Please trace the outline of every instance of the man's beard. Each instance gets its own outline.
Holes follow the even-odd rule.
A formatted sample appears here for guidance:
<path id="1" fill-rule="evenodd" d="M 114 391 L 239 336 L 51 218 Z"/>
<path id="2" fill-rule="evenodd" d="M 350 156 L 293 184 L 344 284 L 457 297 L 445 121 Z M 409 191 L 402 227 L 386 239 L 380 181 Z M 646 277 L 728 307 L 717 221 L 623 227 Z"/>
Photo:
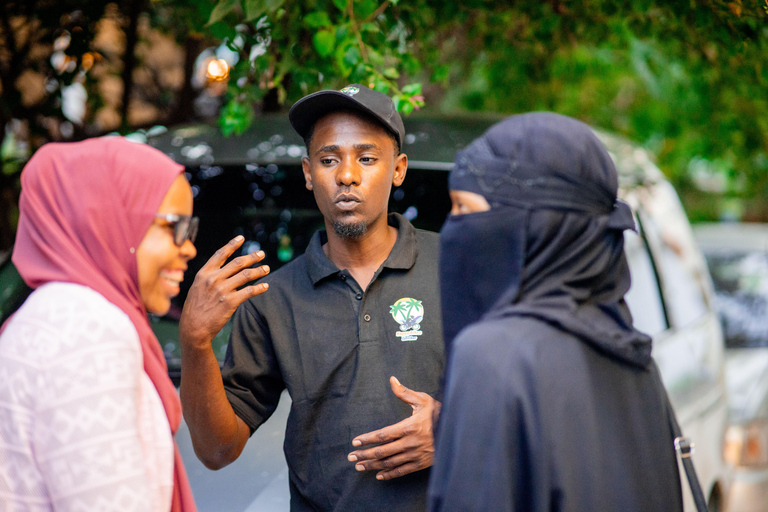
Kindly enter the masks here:
<path id="1" fill-rule="evenodd" d="M 367 230 L 367 225 L 363 222 L 344 223 L 340 221 L 334 221 L 333 226 L 334 231 L 339 238 L 346 239 L 350 239 L 359 238 L 365 234 Z"/>

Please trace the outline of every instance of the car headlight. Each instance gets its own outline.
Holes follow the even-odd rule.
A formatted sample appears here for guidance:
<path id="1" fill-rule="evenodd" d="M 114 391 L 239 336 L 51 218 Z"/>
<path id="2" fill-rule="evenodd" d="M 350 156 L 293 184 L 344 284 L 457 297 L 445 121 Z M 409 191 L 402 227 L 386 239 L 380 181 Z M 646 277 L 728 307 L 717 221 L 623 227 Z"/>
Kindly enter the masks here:
<path id="1" fill-rule="evenodd" d="M 768 422 L 761 418 L 742 425 L 732 425 L 728 427 L 725 437 L 724 454 L 725 460 L 734 466 L 755 467 L 768 466 Z"/>

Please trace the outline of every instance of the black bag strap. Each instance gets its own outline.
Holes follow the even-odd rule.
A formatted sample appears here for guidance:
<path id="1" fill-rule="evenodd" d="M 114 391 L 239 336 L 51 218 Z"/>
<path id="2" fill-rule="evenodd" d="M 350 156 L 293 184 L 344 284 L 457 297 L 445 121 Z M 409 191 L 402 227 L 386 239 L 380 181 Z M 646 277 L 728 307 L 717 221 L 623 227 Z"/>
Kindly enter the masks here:
<path id="1" fill-rule="evenodd" d="M 693 465 L 691 457 L 694 452 L 694 443 L 687 437 L 683 436 L 675 414 L 665 389 L 663 393 L 667 409 L 670 427 L 674 438 L 674 444 L 676 452 L 680 456 L 695 503 L 698 512 L 708 512 L 708 507 L 701 487 Z"/>

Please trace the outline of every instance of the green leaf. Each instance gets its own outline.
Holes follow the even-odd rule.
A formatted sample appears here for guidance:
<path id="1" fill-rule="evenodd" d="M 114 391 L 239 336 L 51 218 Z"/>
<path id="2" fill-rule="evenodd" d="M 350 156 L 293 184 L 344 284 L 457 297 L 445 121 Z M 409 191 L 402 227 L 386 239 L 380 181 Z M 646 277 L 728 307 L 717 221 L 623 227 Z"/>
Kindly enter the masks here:
<path id="1" fill-rule="evenodd" d="M 385 69 L 382 74 L 386 77 L 390 79 L 398 79 L 400 75 L 396 68 L 392 67 Z"/>
<path id="2" fill-rule="evenodd" d="M 400 67 L 404 73 L 411 75 L 416 75 L 420 71 L 422 67 L 420 61 L 410 53 L 407 53 L 400 56 Z"/>
<path id="3" fill-rule="evenodd" d="M 337 40 L 340 40 L 348 38 L 350 33 L 350 28 L 348 23 L 343 23 L 336 26 L 336 36 Z M 350 39 L 354 40 L 354 34 Z"/>
<path id="4" fill-rule="evenodd" d="M 266 0 L 244 0 L 244 4 L 245 14 L 246 21 L 250 21 L 258 18 L 262 16 L 266 11 Z"/>
<path id="5" fill-rule="evenodd" d="M 223 22 L 216 22 L 208 28 L 208 33 L 215 38 L 222 41 L 228 40 L 226 41 L 232 40 L 236 37 L 237 33 L 234 27 L 227 23 Z"/>
<path id="6" fill-rule="evenodd" d="M 445 82 L 448 80 L 450 72 L 450 67 L 446 64 L 442 64 L 435 66 L 435 67 L 430 81 L 437 82 Z"/>
<path id="7" fill-rule="evenodd" d="M 360 61 L 362 57 L 360 50 L 357 46 L 350 46 L 344 54 L 343 61 L 345 65 L 351 68 L 357 65 Z"/>
<path id="8" fill-rule="evenodd" d="M 327 57 L 333 52 L 335 45 L 335 37 L 334 33 L 326 30 L 320 30 L 313 35 L 313 44 L 318 53 L 322 57 Z"/>
<path id="9" fill-rule="evenodd" d="M 354 9 L 356 17 L 362 20 L 367 19 L 370 15 L 374 13 L 378 7 L 379 2 L 376 0 L 359 0 L 354 3 Z"/>
<path id="10" fill-rule="evenodd" d="M 370 80 L 374 83 L 373 90 L 380 92 L 384 94 L 388 94 L 390 89 L 390 85 L 384 80 L 379 77 L 375 77 Z"/>
<path id="11" fill-rule="evenodd" d="M 358 63 L 350 77 L 353 82 L 367 84 L 367 79 L 370 74 L 370 70 L 368 66 L 363 62 Z"/>
<path id="12" fill-rule="evenodd" d="M 323 11 L 316 11 L 306 15 L 303 20 L 309 27 L 313 28 L 317 28 L 330 27 L 332 24 L 329 16 L 327 12 Z"/>
<path id="13" fill-rule="evenodd" d="M 235 8 L 240 6 L 239 0 L 220 0 L 214 8 L 209 18 L 207 25 L 211 25 L 221 20 L 233 11 L 235 10 Z"/>
<path id="14" fill-rule="evenodd" d="M 360 30 L 362 32 L 367 32 L 376 33 L 380 32 L 379 26 L 374 23 L 365 23 L 361 25 Z"/>
<path id="15" fill-rule="evenodd" d="M 265 14 L 275 12 L 284 2 L 284 0 L 245 0 L 245 11 L 246 21 L 250 21 L 259 18 Z"/>
<path id="16" fill-rule="evenodd" d="M 333 4 L 339 9 L 342 11 L 346 12 L 347 10 L 347 0 L 333 0 Z"/>
<path id="17" fill-rule="evenodd" d="M 266 4 L 267 8 L 267 12 L 271 13 L 275 13 L 285 2 L 285 0 L 264 0 Z"/>
<path id="18" fill-rule="evenodd" d="M 346 51 L 352 44 L 349 39 L 339 39 L 337 34 L 337 42 L 334 56 L 338 70 L 342 76 L 347 77 L 351 71 L 350 66 L 346 65 L 344 61 L 344 58 Z"/>
<path id="19" fill-rule="evenodd" d="M 384 59 L 380 53 L 373 49 L 369 45 L 368 50 L 368 61 L 374 66 L 379 67 L 384 64 Z"/>
<path id="20" fill-rule="evenodd" d="M 422 91 L 422 83 L 412 83 L 414 84 L 409 84 L 403 87 L 402 90 L 403 94 L 408 96 L 421 95 Z"/>
<path id="21" fill-rule="evenodd" d="M 222 109 L 219 120 L 219 124 L 222 131 L 223 135 L 228 136 L 234 133 L 238 135 L 242 134 L 252 123 L 254 119 L 254 114 L 253 110 L 250 106 L 233 99 Z"/>
<path id="22" fill-rule="evenodd" d="M 400 103 L 398 107 L 398 111 L 405 115 L 412 113 L 414 109 L 414 104 L 409 101 L 404 101 Z"/>

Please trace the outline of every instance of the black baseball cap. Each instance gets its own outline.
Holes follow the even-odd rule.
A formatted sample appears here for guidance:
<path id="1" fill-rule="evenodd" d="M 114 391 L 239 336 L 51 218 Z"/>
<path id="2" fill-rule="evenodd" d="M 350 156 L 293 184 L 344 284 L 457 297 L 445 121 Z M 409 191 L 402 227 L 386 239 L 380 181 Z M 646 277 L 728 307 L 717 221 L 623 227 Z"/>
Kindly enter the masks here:
<path id="1" fill-rule="evenodd" d="M 316 92 L 306 96 L 295 103 L 291 108 L 288 115 L 290 123 L 299 135 L 304 139 L 317 121 L 326 115 L 339 110 L 349 110 L 356 111 L 372 116 L 383 124 L 385 128 L 394 134 L 400 147 L 402 147 L 405 131 L 402 119 L 396 109 L 393 100 L 386 95 L 359 84 L 351 84 L 338 91 L 334 90 L 325 90 Z"/>

